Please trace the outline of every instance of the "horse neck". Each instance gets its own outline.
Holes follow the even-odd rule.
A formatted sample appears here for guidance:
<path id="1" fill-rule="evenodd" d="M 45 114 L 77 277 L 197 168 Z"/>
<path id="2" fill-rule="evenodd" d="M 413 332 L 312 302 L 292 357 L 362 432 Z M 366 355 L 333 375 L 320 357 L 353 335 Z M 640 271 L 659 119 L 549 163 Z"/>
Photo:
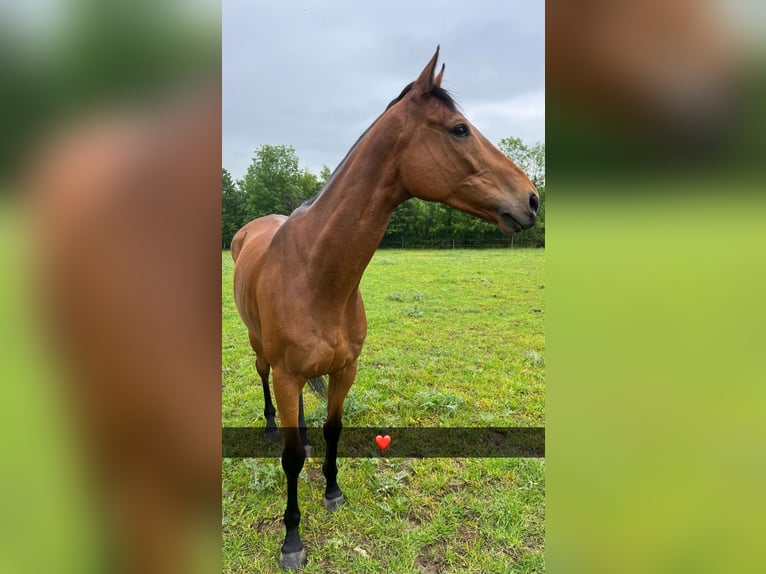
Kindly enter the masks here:
<path id="1" fill-rule="evenodd" d="M 311 284 L 321 292 L 334 294 L 340 301 L 345 301 L 357 287 L 365 270 L 384 234 L 394 209 L 409 196 L 397 178 L 396 136 L 390 131 L 372 129 L 357 145 L 334 175 L 328 185 L 310 208 L 300 215 L 306 230 L 312 232 L 308 235 Z"/>

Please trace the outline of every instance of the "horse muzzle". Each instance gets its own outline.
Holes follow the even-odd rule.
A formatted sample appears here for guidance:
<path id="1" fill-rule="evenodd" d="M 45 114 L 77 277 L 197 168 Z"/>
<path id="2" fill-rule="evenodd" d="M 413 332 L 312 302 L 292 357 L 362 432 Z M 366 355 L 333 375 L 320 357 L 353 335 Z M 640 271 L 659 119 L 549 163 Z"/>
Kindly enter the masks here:
<path id="1" fill-rule="evenodd" d="M 498 227 L 504 234 L 509 235 L 531 228 L 535 225 L 537 218 L 536 213 L 530 213 L 525 216 L 519 216 L 514 214 L 507 210 L 502 210 L 498 212 L 499 217 L 498 222 Z"/>

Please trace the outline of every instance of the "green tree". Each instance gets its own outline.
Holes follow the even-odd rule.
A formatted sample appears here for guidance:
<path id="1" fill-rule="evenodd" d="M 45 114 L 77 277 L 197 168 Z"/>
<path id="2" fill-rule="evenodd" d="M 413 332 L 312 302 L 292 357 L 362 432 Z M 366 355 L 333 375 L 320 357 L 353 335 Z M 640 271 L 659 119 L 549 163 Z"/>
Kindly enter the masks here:
<path id="1" fill-rule="evenodd" d="M 318 181 L 316 176 L 300 169 L 299 161 L 293 146 L 281 145 L 263 145 L 258 148 L 242 182 L 242 188 L 246 195 L 250 219 L 274 213 L 288 215 L 304 201 L 318 192 Z"/>
<path id="2" fill-rule="evenodd" d="M 234 235 L 238 229 L 248 221 L 248 212 L 245 194 L 233 180 L 229 171 L 223 168 L 222 175 L 222 238 L 223 248 L 228 248 Z"/>
<path id="3" fill-rule="evenodd" d="M 330 179 L 332 172 L 331 168 L 327 165 L 323 165 L 323 166 L 320 172 L 319 179 L 321 186 L 324 187 Z"/>
<path id="4" fill-rule="evenodd" d="M 538 219 L 534 227 L 518 234 L 518 241 L 522 244 L 528 243 L 538 246 L 545 246 L 545 144 L 537 142 L 534 146 L 528 146 L 519 138 L 504 138 L 499 143 L 498 147 L 526 173 L 538 190 L 540 197 L 540 205 L 538 211 Z"/>
<path id="5" fill-rule="evenodd" d="M 303 201 L 316 195 L 321 189 L 323 184 L 317 177 L 306 169 L 303 172 L 299 177 L 298 184 L 300 188 L 300 196 Z"/>
<path id="6" fill-rule="evenodd" d="M 386 246 L 419 245 L 423 240 L 427 230 L 428 212 L 431 204 L 421 200 L 413 198 L 400 205 L 393 213 L 382 244 Z"/>
<path id="7" fill-rule="evenodd" d="M 531 147 L 527 145 L 519 138 L 510 137 L 500 140 L 498 147 L 502 152 L 519 166 L 527 175 L 537 188 L 545 187 L 545 145 L 539 142 Z"/>

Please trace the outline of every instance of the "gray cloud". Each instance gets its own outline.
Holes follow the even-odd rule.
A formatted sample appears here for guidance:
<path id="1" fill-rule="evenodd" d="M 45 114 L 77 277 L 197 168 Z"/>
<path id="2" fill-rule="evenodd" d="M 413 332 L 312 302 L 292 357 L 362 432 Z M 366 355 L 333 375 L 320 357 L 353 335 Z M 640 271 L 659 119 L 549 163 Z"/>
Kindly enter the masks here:
<path id="1" fill-rule="evenodd" d="M 442 61 L 447 63 L 443 86 L 452 91 L 468 117 L 490 140 L 497 142 L 501 137 L 516 136 L 531 143 L 544 140 L 544 2 L 533 0 L 413 1 L 306 1 L 254 2 L 250 0 L 223 0 L 223 166 L 241 178 L 260 144 L 292 144 L 305 167 L 317 174 L 324 163 L 334 168 L 357 138 L 409 81 L 413 81 L 440 43 Z"/>

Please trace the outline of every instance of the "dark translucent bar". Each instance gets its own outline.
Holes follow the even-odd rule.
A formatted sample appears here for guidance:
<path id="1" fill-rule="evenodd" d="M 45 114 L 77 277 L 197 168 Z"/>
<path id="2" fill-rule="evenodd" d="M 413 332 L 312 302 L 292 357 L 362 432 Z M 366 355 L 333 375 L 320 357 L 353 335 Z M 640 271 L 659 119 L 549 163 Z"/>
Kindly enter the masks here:
<path id="1" fill-rule="evenodd" d="M 448 458 L 488 458 L 495 457 L 510 458 L 514 457 L 541 458 L 545 456 L 545 427 L 343 427 L 338 448 L 338 457 L 352 458 L 356 457 L 415 458 L 443 457 Z M 275 441 L 267 440 L 262 427 L 224 427 L 222 435 L 223 445 L 223 458 L 236 458 L 280 457 L 283 448 L 281 433 Z M 322 428 L 307 428 L 308 439 L 313 448 L 312 456 L 324 457 L 325 445 Z M 391 442 L 385 450 L 380 450 L 374 439 L 378 435 L 391 437 Z"/>

